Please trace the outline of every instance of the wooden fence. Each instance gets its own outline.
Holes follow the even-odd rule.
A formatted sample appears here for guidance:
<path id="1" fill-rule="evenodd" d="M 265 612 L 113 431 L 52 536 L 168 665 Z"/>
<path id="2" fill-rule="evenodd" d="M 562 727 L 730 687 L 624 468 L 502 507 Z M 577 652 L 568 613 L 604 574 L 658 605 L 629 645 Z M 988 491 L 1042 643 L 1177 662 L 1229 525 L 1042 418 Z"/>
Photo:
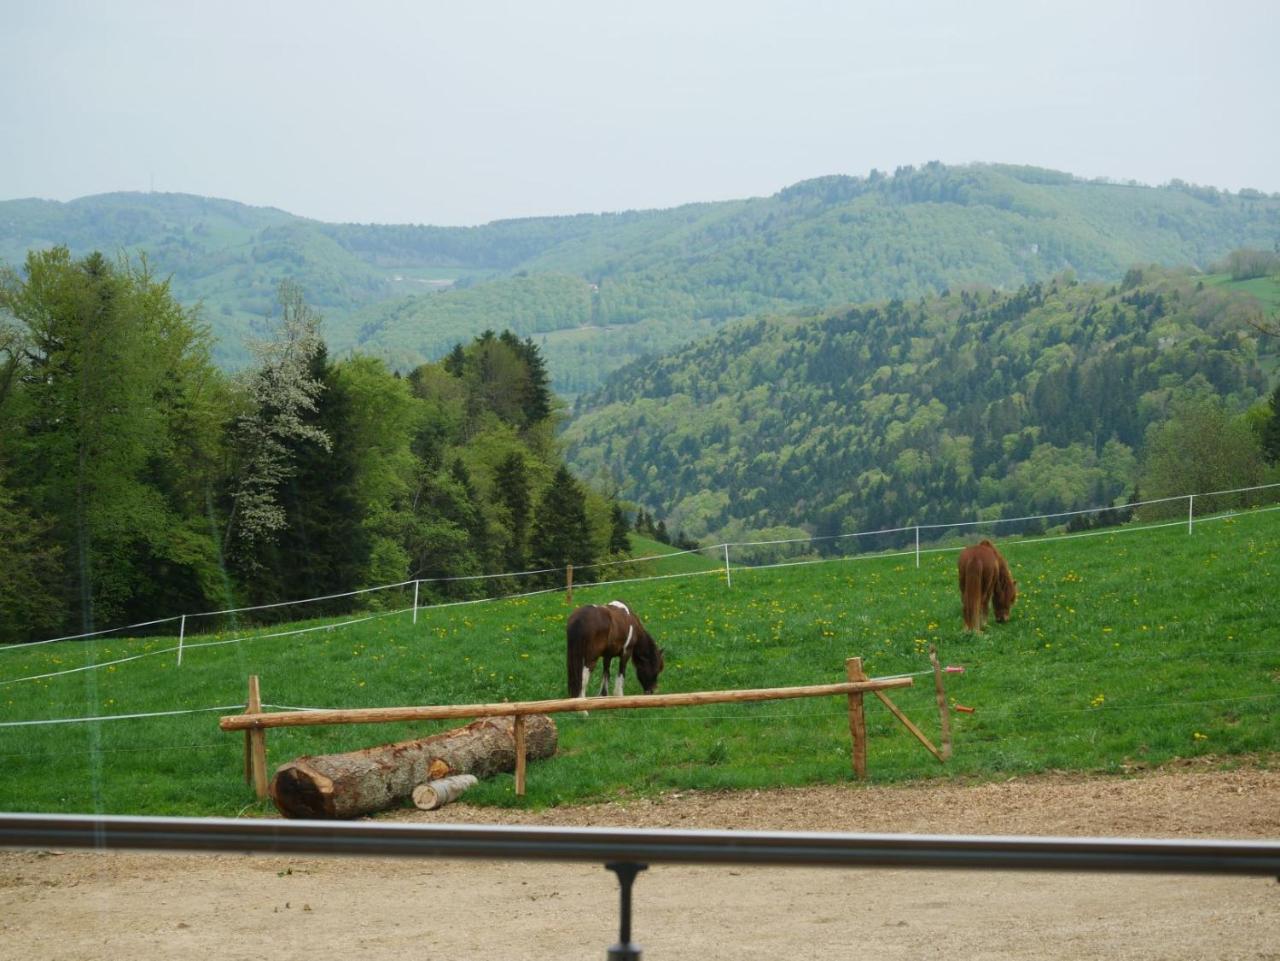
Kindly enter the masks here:
<path id="1" fill-rule="evenodd" d="M 515 787 L 517 796 L 526 793 L 526 755 L 523 719 L 530 715 L 632 709 L 641 709 L 846 695 L 852 746 L 852 768 L 855 778 L 866 778 L 866 729 L 863 700 L 866 694 L 873 693 L 910 732 L 941 762 L 950 755 L 946 705 L 936 658 L 933 662 L 944 735 L 943 748 L 940 752 L 888 697 L 885 690 L 913 686 L 913 677 L 871 679 L 863 672 L 861 657 L 846 659 L 847 681 L 833 684 L 792 687 L 623 696 L 569 698 L 518 702 L 379 708 L 262 712 L 258 677 L 250 677 L 246 713 L 219 718 L 221 730 L 246 732 L 246 780 L 252 782 L 259 798 L 268 796 L 265 731 L 269 728 L 493 717 L 513 717 L 515 742 Z"/>

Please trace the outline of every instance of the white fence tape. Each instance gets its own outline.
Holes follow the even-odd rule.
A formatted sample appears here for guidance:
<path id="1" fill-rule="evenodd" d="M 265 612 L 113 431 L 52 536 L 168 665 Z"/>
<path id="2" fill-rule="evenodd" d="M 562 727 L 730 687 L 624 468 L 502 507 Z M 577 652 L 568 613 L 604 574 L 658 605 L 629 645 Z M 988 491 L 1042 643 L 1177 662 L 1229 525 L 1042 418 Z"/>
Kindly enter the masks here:
<path id="1" fill-rule="evenodd" d="M 1192 505 L 1195 497 L 1227 496 L 1280 488 L 1280 483 L 1255 486 L 1153 499 L 1127 504 L 1008 518 L 929 524 L 915 524 L 847 534 L 753 541 L 728 542 L 699 548 L 637 558 L 606 561 L 574 567 L 576 572 L 625 564 L 633 564 L 713 551 L 724 554 L 725 569 L 648 577 L 639 577 L 574 585 L 577 589 L 675 577 L 694 576 L 705 573 L 723 573 L 729 578 L 729 549 L 734 548 L 753 548 L 817 543 L 916 531 L 917 543 L 914 551 L 876 553 L 867 557 L 917 555 L 948 550 L 952 548 L 920 549 L 918 542 L 919 530 L 942 530 L 1063 519 L 1109 511 L 1130 511 L 1143 507 L 1186 500 Z M 219 616 L 314 603 L 413 586 L 416 594 L 418 584 L 523 577 L 565 571 L 564 567 L 528 571 L 441 578 L 422 578 L 353 591 L 261 605 L 173 616 L 115 628 L 33 642 L 0 646 L 0 652 L 25 649 L 38 645 L 97 637 L 190 618 Z M 424 610 L 530 597 L 562 590 L 556 587 L 527 592 L 420 606 L 415 602 L 411 611 Z M 850 558 L 824 558 L 748 566 L 744 569 L 759 570 L 854 559 Z M 1125 526 L 1035 539 L 1042 540 L 1089 536 L 1129 529 Z M 1217 519 L 1219 514 L 1194 519 L 1200 523 Z M 202 645 L 186 643 L 180 646 L 183 651 Z M 1275 508 L 1249 508 L 1247 512 L 1256 512 Z M 1150 529 L 1172 525 L 1156 524 Z M 177 646 L 166 652 L 179 651 Z M 356 620 L 341 623 L 360 623 Z"/>

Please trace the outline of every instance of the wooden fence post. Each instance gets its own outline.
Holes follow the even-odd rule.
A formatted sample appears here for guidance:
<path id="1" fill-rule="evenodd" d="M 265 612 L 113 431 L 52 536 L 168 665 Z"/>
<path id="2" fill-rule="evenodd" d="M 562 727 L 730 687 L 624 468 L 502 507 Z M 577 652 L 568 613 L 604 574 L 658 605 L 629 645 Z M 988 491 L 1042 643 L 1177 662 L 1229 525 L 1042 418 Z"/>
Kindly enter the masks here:
<path id="1" fill-rule="evenodd" d="M 866 779 L 866 731 L 864 709 L 864 694 L 851 692 L 848 696 L 849 721 L 852 741 L 852 767 L 854 776 L 859 779 Z M 859 656 L 846 659 L 847 679 L 851 682 L 869 680 L 862 668 L 862 661 Z"/>
<path id="2" fill-rule="evenodd" d="M 572 606 L 573 600 L 573 564 L 566 564 L 566 603 Z"/>
<path id="3" fill-rule="evenodd" d="M 524 796 L 526 787 L 526 756 L 527 752 L 526 743 L 525 715 L 518 714 L 513 717 L 513 730 L 515 746 L 515 792 L 517 796 Z"/>
<path id="4" fill-rule="evenodd" d="M 266 764 L 266 731 L 260 728 L 245 730 L 245 781 L 254 785 L 256 795 L 260 800 L 268 796 L 268 782 Z M 250 675 L 248 683 L 248 698 L 245 714 L 261 714 L 261 703 L 259 679 L 258 675 Z"/>
<path id="5" fill-rule="evenodd" d="M 949 760 L 952 752 L 949 712 L 944 689 L 940 664 L 935 646 L 930 646 L 930 659 L 934 674 L 936 697 L 940 716 L 942 756 L 944 760 Z"/>

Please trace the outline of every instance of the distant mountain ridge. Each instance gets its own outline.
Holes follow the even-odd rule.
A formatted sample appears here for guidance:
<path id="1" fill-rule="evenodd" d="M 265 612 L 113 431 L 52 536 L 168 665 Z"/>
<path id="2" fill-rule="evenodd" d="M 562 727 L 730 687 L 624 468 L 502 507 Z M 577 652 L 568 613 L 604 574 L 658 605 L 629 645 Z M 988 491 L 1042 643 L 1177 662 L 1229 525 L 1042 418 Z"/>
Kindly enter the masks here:
<path id="1" fill-rule="evenodd" d="M 1134 262 L 1205 266 L 1237 246 L 1273 247 L 1280 236 L 1280 198 L 1253 191 L 1230 193 L 1181 183 L 1156 188 L 1086 180 L 1058 171 L 993 164 L 955 167 L 932 163 L 864 177 L 832 176 L 801 182 L 768 197 L 685 205 L 673 209 L 506 220 L 475 227 L 328 224 L 265 208 L 181 194 L 107 194 L 64 203 L 33 200 L 0 201 L 0 260 L 18 268 L 28 249 L 66 243 L 76 255 L 90 250 L 144 252 L 158 275 L 171 275 L 175 295 L 186 304 L 201 301 L 218 342 L 217 360 L 231 367 L 245 360 L 243 340 L 272 308 L 278 281 L 292 277 L 326 318 L 326 337 L 335 353 L 358 348 L 404 369 L 437 357 L 483 330 L 509 328 L 540 343 L 559 391 L 576 393 L 592 389 L 623 363 L 680 346 L 736 318 L 895 297 L 907 298 L 968 284 L 1010 288 L 1069 269 L 1082 279 L 1117 279 Z"/>

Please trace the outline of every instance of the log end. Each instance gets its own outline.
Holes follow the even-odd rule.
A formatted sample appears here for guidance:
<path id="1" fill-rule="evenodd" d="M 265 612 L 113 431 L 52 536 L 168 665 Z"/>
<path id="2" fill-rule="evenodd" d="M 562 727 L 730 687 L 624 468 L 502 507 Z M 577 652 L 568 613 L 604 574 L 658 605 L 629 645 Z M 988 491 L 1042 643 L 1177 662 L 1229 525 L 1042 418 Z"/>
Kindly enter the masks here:
<path id="1" fill-rule="evenodd" d="M 331 819 L 336 816 L 334 805 L 334 786 L 332 780 L 307 766 L 303 758 L 283 766 L 277 771 L 269 787 L 269 794 L 278 811 L 287 818 Z"/>

